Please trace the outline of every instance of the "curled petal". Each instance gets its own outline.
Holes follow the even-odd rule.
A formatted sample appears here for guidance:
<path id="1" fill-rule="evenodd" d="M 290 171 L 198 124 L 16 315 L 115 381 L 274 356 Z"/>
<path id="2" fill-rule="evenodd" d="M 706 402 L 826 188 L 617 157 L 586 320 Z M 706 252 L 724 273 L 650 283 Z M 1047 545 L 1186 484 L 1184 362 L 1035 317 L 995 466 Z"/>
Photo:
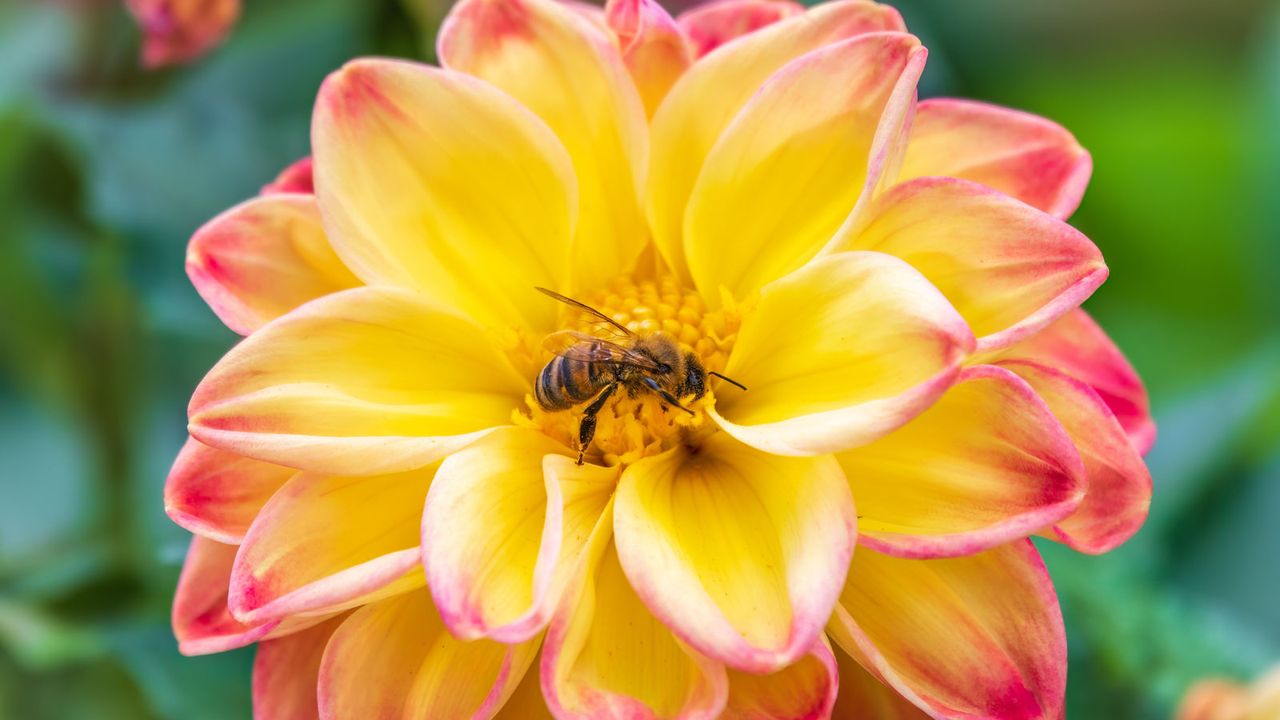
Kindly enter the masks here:
<path id="1" fill-rule="evenodd" d="M 649 608 L 686 643 L 734 668 L 756 673 L 774 672 L 810 653 L 828 619 L 856 541 L 856 517 L 847 483 L 833 457 L 786 458 L 757 451 L 720 432 L 707 438 L 695 451 L 681 449 L 639 461 L 625 470 L 618 491 L 614 521 L 618 554 L 634 589 Z"/>
<path id="2" fill-rule="evenodd" d="M 255 658 L 252 676 L 253 711 L 255 720 L 318 720 L 317 694 L 316 690 L 320 665 L 325 648 L 331 636 L 347 617 L 339 616 L 303 631 L 282 638 L 267 640 L 259 644 Z"/>
<path id="3" fill-rule="evenodd" d="M 1036 332 L 1077 307 L 1105 280 L 1108 271 L 1097 248 L 1087 237 L 1060 220 L 985 186 L 952 178 L 922 178 L 898 185 L 877 199 L 860 220 L 860 226 L 849 236 L 846 248 L 885 252 L 905 259 L 931 280 L 963 315 L 977 337 L 979 352 L 1008 346 Z"/>
<path id="4" fill-rule="evenodd" d="M 426 718 L 445 720 L 492 717 L 513 693 L 536 656 L 539 640 L 510 646 L 486 640 L 465 642 L 453 637 L 443 626 L 425 588 L 359 608 L 335 631 L 326 648 L 319 670 L 318 693 L 320 716 L 323 720 L 344 720 L 348 718 Z"/>
<path id="5" fill-rule="evenodd" d="M 820 636 L 810 653 L 802 657 L 794 663 L 771 674 L 758 675 L 732 670 L 728 670 L 729 694 L 721 720 L 807 720 L 830 717 L 841 683 L 834 654 L 824 635 Z"/>
<path id="6" fill-rule="evenodd" d="M 986 361 L 1023 360 L 1054 368 L 1090 386 L 1103 400 L 1124 429 L 1139 454 L 1145 455 L 1155 442 L 1156 432 L 1146 389 L 1140 377 L 1119 349 L 1096 322 L 1081 308 L 1066 315 L 1042 331 L 989 357 Z"/>
<path id="7" fill-rule="evenodd" d="M 647 115 L 651 117 L 668 90 L 692 62 L 693 58 L 683 30 L 656 0 L 610 0 L 606 5 L 605 13 L 609 26 L 620 42 L 623 59 L 644 103 Z"/>
<path id="8" fill-rule="evenodd" d="M 193 395 L 189 409 L 191 434 L 205 444 L 269 462 L 325 473 L 355 475 L 398 471 L 429 465 L 510 419 L 511 410 L 522 402 L 528 385 L 477 326 L 425 303 L 418 295 L 383 286 L 357 288 L 318 299 L 269 324 L 236 346 L 209 372 Z"/>
<path id="9" fill-rule="evenodd" d="M 1091 156 L 1079 144 L 1072 134 L 1058 124 L 1031 114 L 967 100 L 938 98 L 922 101 L 919 105 L 911 128 L 909 143 L 899 179 L 903 181 L 926 176 L 949 176 L 977 182 L 1000 191 L 1059 218 L 1068 218 L 1079 205 L 1092 170 Z"/>
<path id="10" fill-rule="evenodd" d="M 686 282 L 690 279 L 684 253 L 685 209 L 708 154 L 741 109 L 771 75 L 791 61 L 814 50 L 868 32 L 904 29 L 900 16 L 890 8 L 861 0 L 839 0 L 819 5 L 800 15 L 775 23 L 695 63 L 671 89 L 652 121 L 652 151 L 646 190 L 646 211 L 655 241 L 668 267 Z"/>
<path id="11" fill-rule="evenodd" d="M 1080 452 L 1088 479 L 1088 491 L 1079 507 L 1074 513 L 1052 526 L 1045 535 L 1083 552 L 1097 554 L 1110 551 L 1132 537 L 1147 519 L 1151 499 L 1152 481 L 1148 470 L 1122 428 L 1098 393 L 1084 383 L 1055 368 L 1023 361 L 1007 361 L 1000 363 L 1025 379 L 1045 401 L 1062 424 Z"/>
<path id="12" fill-rule="evenodd" d="M 255 520 L 237 555 L 232 572 L 229 605 L 234 617 L 251 622 L 304 613 L 334 612 L 422 585 L 418 532 L 422 508 L 435 468 L 429 468 L 392 475 L 352 478 L 300 474 L 286 484 L 270 501 Z"/>
<path id="13" fill-rule="evenodd" d="M 126 5 L 144 32 L 141 63 L 149 69 L 188 62 L 206 53 L 221 42 L 238 19 L 240 11 L 240 0 L 127 0 Z"/>
<path id="14" fill-rule="evenodd" d="M 196 289 L 227 327 L 240 334 L 247 335 L 279 316 L 310 300 L 360 284 L 333 251 L 324 232 L 314 197 L 288 194 L 254 198 L 227 211 L 205 224 L 192 238 L 187 250 L 186 271 Z"/>
<path id="15" fill-rule="evenodd" d="M 313 167 L 313 159 L 308 155 L 296 161 L 281 171 L 277 177 L 261 189 L 260 194 L 265 195 L 284 193 L 314 194 Z"/>
<path id="16" fill-rule="evenodd" d="M 756 308 L 746 316 L 724 373 L 745 385 L 750 390 L 719 397 L 712 414 L 721 428 L 750 445 L 769 452 L 786 455 L 812 455 L 847 450 L 869 442 L 901 426 L 932 404 L 954 381 L 960 364 L 972 348 L 973 337 L 962 319 L 933 286 L 903 261 L 880 253 L 860 252 L 829 255 L 765 287 Z"/>
<path id="17" fill-rule="evenodd" d="M 756 31 L 781 20 L 804 12 L 804 5 L 786 0 L 714 0 L 709 2 L 696 5 L 680 15 L 677 22 L 688 38 L 695 57 L 699 58 L 729 41 Z"/>
<path id="18" fill-rule="evenodd" d="M 553 0 L 461 0 L 453 9 L 439 32 L 439 56 L 444 66 L 485 79 L 510 94 L 535 113 L 554 131 L 571 157 L 580 197 L 575 245 L 571 256 L 575 291 L 631 267 L 647 239 L 638 200 L 647 149 L 648 136 L 644 106 L 612 38 L 570 8 Z M 519 289 L 526 292 L 533 283 L 530 278 L 519 283 Z M 564 283 L 547 287 L 565 288 Z"/>
<path id="19" fill-rule="evenodd" d="M 608 509 L 592 534 L 587 557 L 549 629 L 539 668 L 544 696 L 551 711 L 560 720 L 714 720 L 726 703 L 727 685 L 724 667 L 682 644 L 660 620 L 652 615 L 634 591 L 620 566 L 611 538 L 612 513 Z"/>
<path id="20" fill-rule="evenodd" d="M 916 37 L 903 33 L 870 33 L 832 44 L 800 57 L 773 74 L 730 124 L 708 155 L 690 197 L 684 228 L 684 248 L 692 278 L 704 297 L 718 298 L 722 287 L 740 298 L 810 261 L 849 222 L 877 184 L 914 101 L 916 82 L 924 66 L 926 52 Z"/>
<path id="21" fill-rule="evenodd" d="M 839 651 L 835 653 L 839 673 L 840 687 L 831 718 L 835 720 L 929 720 L 929 716 L 897 692 L 878 680 L 844 652 Z"/>
<path id="22" fill-rule="evenodd" d="M 1030 540 L 1023 540 L 963 558 L 923 560 L 898 559 L 867 550 L 856 555 L 829 630 L 835 640 L 875 676 L 939 720 L 1058 720 L 1063 710 L 1066 675 L 1066 641 L 1060 610 L 1048 573 Z"/>
<path id="23" fill-rule="evenodd" d="M 401 61 L 367 59 L 354 61 L 328 77 L 320 91 L 311 127 L 316 188 L 327 231 L 337 252 L 357 276 L 369 284 L 390 284 L 414 289 L 480 322 L 543 329 L 550 327 L 556 312 L 530 286 L 564 287 L 570 258 L 572 225 L 577 205 L 577 185 L 569 157 L 555 135 L 527 109 L 494 86 L 467 75 Z"/>
<path id="24" fill-rule="evenodd" d="M 589 535 L 612 494 L 619 469 L 574 464 L 568 449 L 537 431 L 524 428 L 502 428 L 447 458 L 441 465 L 429 492 L 422 520 L 423 563 L 434 601 L 451 633 L 464 640 L 486 637 L 504 642 L 523 642 L 543 630 L 564 588 L 575 571 Z"/>
<path id="25" fill-rule="evenodd" d="M 1073 443 L 1048 407 L 1027 383 L 1008 370 L 988 365 L 967 368 L 956 383 L 939 401 L 903 428 L 868 445 L 837 456 L 852 487 L 860 518 L 859 543 L 884 553 L 901 557 L 939 557 L 967 555 L 1025 537 L 1072 514 L 1086 492 L 1085 469 Z"/>
<path id="26" fill-rule="evenodd" d="M 176 524 L 192 532 L 222 543 L 240 543 L 257 513 L 272 495 L 296 473 L 294 469 L 253 460 L 205 445 L 189 437 L 173 464 L 164 489 L 165 511 Z"/>

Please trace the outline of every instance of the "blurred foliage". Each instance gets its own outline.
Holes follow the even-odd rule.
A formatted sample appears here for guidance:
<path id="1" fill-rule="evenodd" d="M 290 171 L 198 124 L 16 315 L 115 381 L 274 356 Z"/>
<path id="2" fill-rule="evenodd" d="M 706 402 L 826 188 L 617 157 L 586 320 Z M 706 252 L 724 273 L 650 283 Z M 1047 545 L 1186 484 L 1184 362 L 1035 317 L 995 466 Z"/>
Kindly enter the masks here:
<path id="1" fill-rule="evenodd" d="M 284 165 L 307 152 L 309 106 L 324 75 L 360 53 L 429 58 L 432 33 L 421 34 L 410 18 L 439 19 L 442 7 L 427 0 L 250 0 L 230 43 L 192 67 L 147 74 L 138 68 L 136 31 L 117 4 L 109 0 L 11 0 L 0 7 L 0 479 L 0 718 L 248 718 L 250 650 L 193 660 L 179 658 L 167 626 L 168 606 L 187 537 L 162 514 L 161 489 L 168 464 L 184 438 L 186 397 L 201 375 L 235 339 L 203 306 L 181 272 L 186 239 L 201 222 L 255 191 Z M 1148 379 L 1162 435 L 1149 459 L 1157 487 L 1150 524 L 1132 543 L 1107 557 L 1087 557 L 1044 544 L 1066 612 L 1071 642 L 1070 718 L 1163 719 L 1191 680 L 1208 673 L 1247 677 L 1280 657 L 1280 534 L 1275 527 L 1280 487 L 1280 202 L 1280 7 L 1249 0 L 1026 3 L 1015 0 L 903 0 L 898 6 L 932 51 L 921 94 L 969 96 L 1041 113 L 1065 123 L 1095 155 L 1095 179 L 1075 222 L 1104 249 L 1113 277 L 1089 305 Z"/>

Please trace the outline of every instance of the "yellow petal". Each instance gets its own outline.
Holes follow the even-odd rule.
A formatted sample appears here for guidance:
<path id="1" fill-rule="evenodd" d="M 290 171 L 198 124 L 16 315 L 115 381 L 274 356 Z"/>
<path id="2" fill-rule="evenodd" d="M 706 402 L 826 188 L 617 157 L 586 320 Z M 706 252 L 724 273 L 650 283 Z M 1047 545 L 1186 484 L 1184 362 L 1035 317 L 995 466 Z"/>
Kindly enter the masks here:
<path id="1" fill-rule="evenodd" d="M 434 480 L 422 519 L 423 562 L 434 602 L 451 633 L 464 640 L 486 637 L 504 642 L 523 642 L 541 631 L 550 617 L 616 484 L 618 469 L 575 465 L 569 450 L 537 430 L 513 427 L 500 429 L 444 460 Z"/>
<path id="2" fill-rule="evenodd" d="M 347 617 L 341 615 L 304 631 L 283 638 L 268 640 L 259 644 L 254 661 L 252 683 L 254 718 L 258 720 L 319 720 L 316 691 L 320 665 L 325 648 L 331 636 Z"/>
<path id="3" fill-rule="evenodd" d="M 692 63 L 693 57 L 685 36 L 679 25 L 656 0 L 610 0 L 606 5 L 606 18 L 621 47 L 622 57 L 644 103 L 647 116 L 651 117 L 671 86 Z"/>
<path id="4" fill-rule="evenodd" d="M 257 513 L 273 494 L 290 478 L 297 473 L 295 469 L 249 459 L 235 454 L 207 446 L 189 437 L 174 463 L 165 485 L 164 493 L 165 511 L 176 524 L 192 532 L 223 543 L 240 543 Z"/>
<path id="5" fill-rule="evenodd" d="M 314 197 L 294 194 L 255 198 L 226 211 L 200 228 L 192 238 L 187 251 L 186 270 L 195 288 L 228 328 L 243 335 L 247 335 L 273 319 L 312 299 L 361 284 L 334 252 L 325 235 Z"/>
<path id="6" fill-rule="evenodd" d="M 901 181 L 928 176 L 948 176 L 974 181 L 993 188 L 1060 218 L 1069 217 L 1079 205 L 1092 170 L 1091 157 L 1068 131 L 1057 124 L 1034 115 L 974 101 L 940 98 L 921 101 L 911 127 L 908 147 L 900 176 Z"/>
<path id="7" fill-rule="evenodd" d="M 987 187 L 955 178 L 922 178 L 899 185 L 876 200 L 860 220 L 845 248 L 889 253 L 905 259 L 933 282 L 962 314 L 978 338 L 979 352 L 1004 347 L 1027 337 L 1080 305 L 1105 279 L 1108 271 L 1097 248 L 1088 238 L 1064 222 Z"/>
<path id="8" fill-rule="evenodd" d="M 577 178 L 580 197 L 577 230 L 572 257 L 574 287 L 546 285 L 563 291 L 583 289 L 628 269 L 642 249 L 646 236 L 638 198 L 647 152 L 647 127 L 642 101 L 611 38 L 564 4 L 548 0 L 463 0 L 455 6 L 439 32 L 438 53 L 443 66 L 488 80 L 514 97 L 545 121 L 569 152 Z"/>
<path id="9" fill-rule="evenodd" d="M 951 385 L 974 340 L 963 320 L 932 285 L 905 263 L 886 254 L 858 252 L 829 255 L 763 289 L 758 306 L 746 316 L 724 372 L 750 389 L 745 392 L 723 394 L 712 414 L 721 427 L 744 442 L 769 452 L 787 455 L 811 455 L 846 450 L 871 441 L 899 427 L 924 410 Z"/>
<path id="10" fill-rule="evenodd" d="M 272 497 L 254 522 L 238 554 L 232 572 L 229 605 L 234 617 L 251 622 L 303 613 L 333 612 L 423 585 L 418 527 L 434 467 L 391 475 L 353 478 L 299 474 Z"/>
<path id="11" fill-rule="evenodd" d="M 1134 535 L 1144 523 L 1148 515 L 1152 492 L 1152 480 L 1148 469 L 1121 426 L 1098 393 L 1084 383 L 1057 369 L 1030 362 L 1009 360 L 1000 364 L 1019 375 L 1032 386 L 1062 424 L 1080 452 L 1088 482 L 1087 493 L 1076 511 L 1050 528 L 1045 535 L 1083 552 L 1098 554 L 1114 549 Z"/>
<path id="12" fill-rule="evenodd" d="M 830 627 L 832 638 L 876 676 L 936 718 L 948 720 L 1058 720 L 1062 712 L 1066 677 L 1066 642 L 1060 611 L 1048 573 L 1030 540 L 1023 540 L 965 558 L 914 560 L 893 558 L 870 551 L 857 552 Z"/>
<path id="13" fill-rule="evenodd" d="M 390 284 L 415 289 L 481 322 L 546 329 L 554 322 L 555 312 L 531 287 L 563 287 L 566 283 L 577 194 L 571 161 L 552 132 L 529 111 L 493 86 L 463 74 L 400 61 L 358 59 L 329 77 L 320 90 L 313 121 L 315 187 L 327 230 L 337 252 L 358 277 L 371 284 Z"/>
<path id="14" fill-rule="evenodd" d="M 1010 371 L 988 365 L 966 368 L 958 382 L 929 409 L 901 429 L 868 445 L 837 456 L 851 485 L 860 516 L 859 543 L 884 553 L 904 557 L 940 557 L 972 554 L 1029 535 L 1072 514 L 1086 492 L 1085 468 L 1069 436 L 1034 390 Z"/>
<path id="15" fill-rule="evenodd" d="M 831 716 L 832 720 L 929 720 L 929 716 L 891 688 L 887 687 L 864 669 L 845 652 L 837 650 L 835 654 L 838 668 L 840 683 L 839 693 Z"/>
<path id="16" fill-rule="evenodd" d="M 652 612 L 695 649 L 734 668 L 758 673 L 776 671 L 809 653 L 828 619 L 856 541 L 856 518 L 847 483 L 833 457 L 786 458 L 757 451 L 717 432 L 691 451 L 682 448 L 640 461 L 625 470 L 618 491 L 614 521 L 618 553 L 632 586 Z"/>
<path id="17" fill-rule="evenodd" d="M 915 96 L 915 84 L 924 66 L 926 51 L 915 37 L 900 33 L 875 33 L 833 44 L 798 58 L 774 74 L 734 119 L 709 153 L 691 194 L 684 226 L 684 246 L 691 276 L 704 297 L 718 298 L 722 286 L 739 298 L 803 265 L 832 240 L 874 190 L 894 143 L 901 141 L 901 131 Z"/>
<path id="18" fill-rule="evenodd" d="M 760 675 L 728 670 L 729 692 L 725 710 L 719 720 L 804 720 L 830 717 L 841 684 L 833 652 L 824 635 L 819 637 L 810 653 L 788 666 L 770 674 Z"/>
<path id="19" fill-rule="evenodd" d="M 205 444 L 269 462 L 325 473 L 354 475 L 396 471 L 427 465 L 464 446 L 495 426 L 508 424 L 512 409 L 521 405 L 528 386 L 479 327 L 424 303 L 417 295 L 387 287 L 364 287 L 320 298 L 266 326 L 236 346 L 213 368 L 193 394 L 189 410 L 191 434 Z"/>
<path id="20" fill-rule="evenodd" d="M 443 626 L 425 588 L 363 607 L 352 614 L 331 637 L 320 666 L 318 692 L 321 719 L 342 720 L 349 718 L 427 718 L 443 720 L 492 717 L 514 691 L 536 655 L 540 639 L 512 646 L 485 640 L 465 642 L 452 637 Z"/>
<path id="21" fill-rule="evenodd" d="M 709 152 L 743 106 L 772 74 L 794 59 L 826 45 L 867 32 L 904 29 L 899 15 L 889 7 L 861 0 L 841 0 L 821 4 L 803 14 L 776 23 L 747 36 L 700 60 L 674 85 L 652 122 L 652 152 L 645 194 L 646 212 L 655 240 L 666 263 L 686 283 L 690 278 L 682 247 L 685 209 Z"/>
<path id="22" fill-rule="evenodd" d="M 542 693 L 539 669 L 535 666 L 531 666 L 525 673 L 519 685 L 494 717 L 498 720 L 555 720 L 548 707 Z"/>

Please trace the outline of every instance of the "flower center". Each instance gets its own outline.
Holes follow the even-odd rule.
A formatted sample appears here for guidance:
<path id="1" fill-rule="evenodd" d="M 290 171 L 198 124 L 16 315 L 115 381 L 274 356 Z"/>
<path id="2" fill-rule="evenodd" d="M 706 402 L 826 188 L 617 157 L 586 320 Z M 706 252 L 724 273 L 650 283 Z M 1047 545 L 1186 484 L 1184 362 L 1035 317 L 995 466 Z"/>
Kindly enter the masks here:
<path id="1" fill-rule="evenodd" d="M 681 364 L 670 363 L 670 372 L 652 372 L 631 368 L 620 382 L 612 361 L 597 362 L 594 371 L 581 364 L 562 369 L 559 365 L 537 375 L 543 389 L 526 396 L 526 407 L 513 412 L 514 423 L 536 428 L 569 447 L 583 450 L 587 460 L 601 465 L 628 464 L 693 440 L 715 429 L 705 410 L 714 405 L 713 378 L 705 376 L 705 392 L 700 396 L 689 387 L 687 359 L 690 354 L 703 371 L 722 371 L 736 336 L 741 319 L 735 307 L 709 312 L 699 294 L 682 288 L 673 277 L 645 278 L 628 275 L 615 277 L 601 289 L 575 298 L 627 328 L 634 335 L 626 337 L 599 320 L 565 305 L 562 328 L 641 352 L 654 344 L 677 347 Z M 596 428 L 590 443 L 583 449 L 579 443 L 584 419 L 600 394 L 616 382 L 617 386 L 594 414 Z M 552 362 L 565 363 L 568 353 L 542 349 L 539 370 Z M 684 388 L 677 398 L 685 411 L 664 399 L 656 388 Z M 566 409 L 548 409 L 545 394 L 560 398 L 578 399 Z"/>

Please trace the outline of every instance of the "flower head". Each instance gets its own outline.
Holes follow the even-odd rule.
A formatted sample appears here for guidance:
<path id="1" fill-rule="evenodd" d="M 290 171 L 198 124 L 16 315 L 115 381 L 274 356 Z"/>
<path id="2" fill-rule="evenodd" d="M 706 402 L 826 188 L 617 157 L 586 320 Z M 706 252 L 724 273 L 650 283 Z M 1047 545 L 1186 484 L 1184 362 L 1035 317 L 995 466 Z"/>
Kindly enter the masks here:
<path id="1" fill-rule="evenodd" d="M 148 69 L 188 62 L 204 54 L 221 42 L 239 17 L 241 0 L 126 0 L 126 6 L 144 32 L 142 62 Z"/>
<path id="2" fill-rule="evenodd" d="M 1264 720 L 1280 715 L 1280 669 L 1274 669 L 1267 674 L 1247 685 L 1223 679 L 1208 679 L 1198 682 L 1187 691 L 1178 710 L 1175 720 Z"/>
<path id="3" fill-rule="evenodd" d="M 175 628 L 186 653 L 262 642 L 253 683 L 258 716 L 601 717 L 770 718 L 861 716 L 872 706 L 905 718 L 1059 718 L 1065 685 L 1065 639 L 1055 593 L 1029 536 L 1038 533 L 1087 552 L 1104 552 L 1133 535 L 1145 517 L 1151 482 L 1140 456 L 1154 439 L 1144 389 L 1123 356 L 1078 306 L 1107 276 L 1098 248 L 1066 223 L 1089 175 L 1090 157 L 1063 128 L 1041 119 L 973 102 L 915 99 L 926 51 L 888 6 L 843 0 L 813 7 L 726 0 L 673 19 L 652 0 L 618 0 L 603 11 L 545 0 L 461 0 L 440 31 L 441 68 L 388 60 L 356 60 L 332 75 L 319 92 L 313 125 L 313 182 L 305 165 L 200 230 L 191 242 L 187 269 L 200 292 L 229 326 L 247 336 L 205 378 L 190 401 L 190 434 L 165 493 L 171 517 L 197 533 L 175 604 Z M 592 308 L 557 302 L 534 288 L 548 288 Z"/>

